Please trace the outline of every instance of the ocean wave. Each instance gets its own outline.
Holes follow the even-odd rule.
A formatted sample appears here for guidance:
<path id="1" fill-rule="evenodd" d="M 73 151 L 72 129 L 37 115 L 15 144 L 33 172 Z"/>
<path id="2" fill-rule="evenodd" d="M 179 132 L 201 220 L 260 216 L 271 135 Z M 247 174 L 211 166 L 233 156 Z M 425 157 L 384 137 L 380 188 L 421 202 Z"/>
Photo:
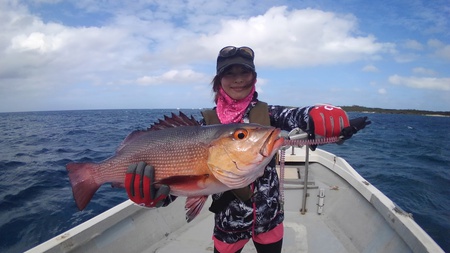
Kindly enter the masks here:
<path id="1" fill-rule="evenodd" d="M 69 136 L 79 135 L 88 134 L 93 134 L 94 132 L 86 130 L 81 129 L 77 129 L 75 130 L 70 130 L 66 132 L 66 135 Z"/>
<path id="2" fill-rule="evenodd" d="M 2 170 L 0 170 L 0 174 L 3 171 L 13 168 L 17 168 L 17 167 L 26 165 L 26 163 L 21 161 L 0 161 L 0 167 L 4 169 Z"/>

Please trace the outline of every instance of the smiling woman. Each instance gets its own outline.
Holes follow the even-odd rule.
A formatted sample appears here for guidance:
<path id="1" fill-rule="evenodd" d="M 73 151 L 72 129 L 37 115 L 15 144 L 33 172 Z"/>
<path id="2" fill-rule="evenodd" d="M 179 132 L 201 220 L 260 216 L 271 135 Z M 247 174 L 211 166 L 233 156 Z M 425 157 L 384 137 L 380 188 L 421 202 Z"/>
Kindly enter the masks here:
<path id="1" fill-rule="evenodd" d="M 221 49 L 218 55 L 216 65 L 216 74 L 212 82 L 212 89 L 215 94 L 216 107 L 202 112 L 204 118 L 200 121 L 206 125 L 242 123 L 255 123 L 262 125 L 275 127 L 289 132 L 295 128 L 302 129 L 311 139 L 343 135 L 345 129 L 351 129 L 349 137 L 355 132 L 371 122 L 366 121 L 367 117 L 361 118 L 362 126 L 350 125 L 348 117 L 342 109 L 328 105 L 309 106 L 303 107 L 270 106 L 264 102 L 258 100 L 258 94 L 255 87 L 257 75 L 254 62 L 255 54 L 250 47 L 242 47 L 228 46 Z M 215 221 L 213 237 L 214 245 L 214 252 L 240 252 L 246 243 L 252 239 L 258 253 L 272 253 L 281 252 L 283 240 L 283 225 L 284 215 L 279 193 L 279 182 L 272 153 L 257 148 L 249 153 L 258 154 L 259 159 L 255 159 L 254 164 L 260 159 L 269 158 L 269 163 L 264 165 L 263 172 L 251 180 L 246 182 L 244 186 L 234 187 L 230 190 L 218 193 L 212 195 L 213 200 L 210 210 L 215 213 Z M 217 159 L 218 163 L 209 163 L 214 175 L 219 179 L 229 174 L 233 178 L 242 171 L 241 154 L 235 156 L 227 150 L 225 142 L 216 147 L 222 151 L 217 153 L 223 159 Z M 226 173 L 221 169 L 223 166 L 236 167 L 236 173 Z M 245 138 L 245 133 L 239 132 L 232 143 L 236 143 L 236 139 Z M 240 151 L 247 152 L 251 149 L 242 147 Z M 228 157 L 233 157 L 232 162 L 226 161 Z M 279 131 L 273 135 L 280 135 Z"/>
<path id="2" fill-rule="evenodd" d="M 251 92 L 254 87 L 254 83 L 256 82 L 255 76 L 253 72 L 247 68 L 239 66 L 232 66 L 225 72 L 221 80 L 223 91 L 228 94 L 231 98 L 236 100 L 240 100 L 248 96 Z"/>

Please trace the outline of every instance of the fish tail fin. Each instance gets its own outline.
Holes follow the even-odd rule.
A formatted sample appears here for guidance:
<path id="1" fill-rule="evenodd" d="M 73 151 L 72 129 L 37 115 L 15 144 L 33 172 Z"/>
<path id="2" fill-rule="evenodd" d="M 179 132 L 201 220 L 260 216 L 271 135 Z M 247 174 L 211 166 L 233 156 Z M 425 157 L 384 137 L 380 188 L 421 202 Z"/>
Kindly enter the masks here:
<path id="1" fill-rule="evenodd" d="M 93 176 L 94 168 L 97 165 L 93 163 L 68 163 L 66 167 L 71 185 L 74 198 L 77 206 L 79 210 L 83 210 L 85 208 L 101 185 L 95 181 Z"/>

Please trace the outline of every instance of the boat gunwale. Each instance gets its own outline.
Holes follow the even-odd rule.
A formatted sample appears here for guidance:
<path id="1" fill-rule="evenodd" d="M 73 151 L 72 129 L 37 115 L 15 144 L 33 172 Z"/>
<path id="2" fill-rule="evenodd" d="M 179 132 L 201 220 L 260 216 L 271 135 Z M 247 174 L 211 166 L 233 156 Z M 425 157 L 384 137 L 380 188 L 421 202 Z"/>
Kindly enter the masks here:
<path id="1" fill-rule="evenodd" d="M 443 249 L 413 220 L 412 215 L 405 212 L 396 204 L 377 188 L 360 175 L 346 160 L 327 151 L 320 149 L 316 149 L 316 151 L 310 153 L 310 162 L 317 162 L 321 164 L 326 168 L 333 172 L 343 179 L 348 183 L 372 205 L 378 212 L 414 252 L 422 252 L 445 253 Z"/>

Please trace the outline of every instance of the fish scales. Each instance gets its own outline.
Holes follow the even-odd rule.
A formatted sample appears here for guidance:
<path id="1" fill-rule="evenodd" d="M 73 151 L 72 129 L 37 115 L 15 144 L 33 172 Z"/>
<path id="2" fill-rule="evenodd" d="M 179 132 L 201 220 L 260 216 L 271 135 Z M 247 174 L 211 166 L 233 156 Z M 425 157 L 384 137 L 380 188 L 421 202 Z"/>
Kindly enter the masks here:
<path id="1" fill-rule="evenodd" d="M 156 181 L 169 176 L 180 175 L 187 175 L 207 173 L 207 165 L 205 161 L 208 155 L 208 147 L 198 140 L 198 136 L 203 136 L 203 141 L 206 140 L 204 136 L 208 136 L 208 132 L 201 128 L 195 127 L 185 127 L 181 128 L 167 129 L 167 131 L 156 131 L 150 132 L 131 145 L 129 144 L 120 151 L 126 154 L 125 161 L 130 162 L 133 160 L 143 161 L 155 167 Z M 140 150 L 136 153 L 132 153 L 136 150 Z M 144 149 L 138 149 L 144 146 Z M 187 135 L 191 138 L 186 138 Z"/>

